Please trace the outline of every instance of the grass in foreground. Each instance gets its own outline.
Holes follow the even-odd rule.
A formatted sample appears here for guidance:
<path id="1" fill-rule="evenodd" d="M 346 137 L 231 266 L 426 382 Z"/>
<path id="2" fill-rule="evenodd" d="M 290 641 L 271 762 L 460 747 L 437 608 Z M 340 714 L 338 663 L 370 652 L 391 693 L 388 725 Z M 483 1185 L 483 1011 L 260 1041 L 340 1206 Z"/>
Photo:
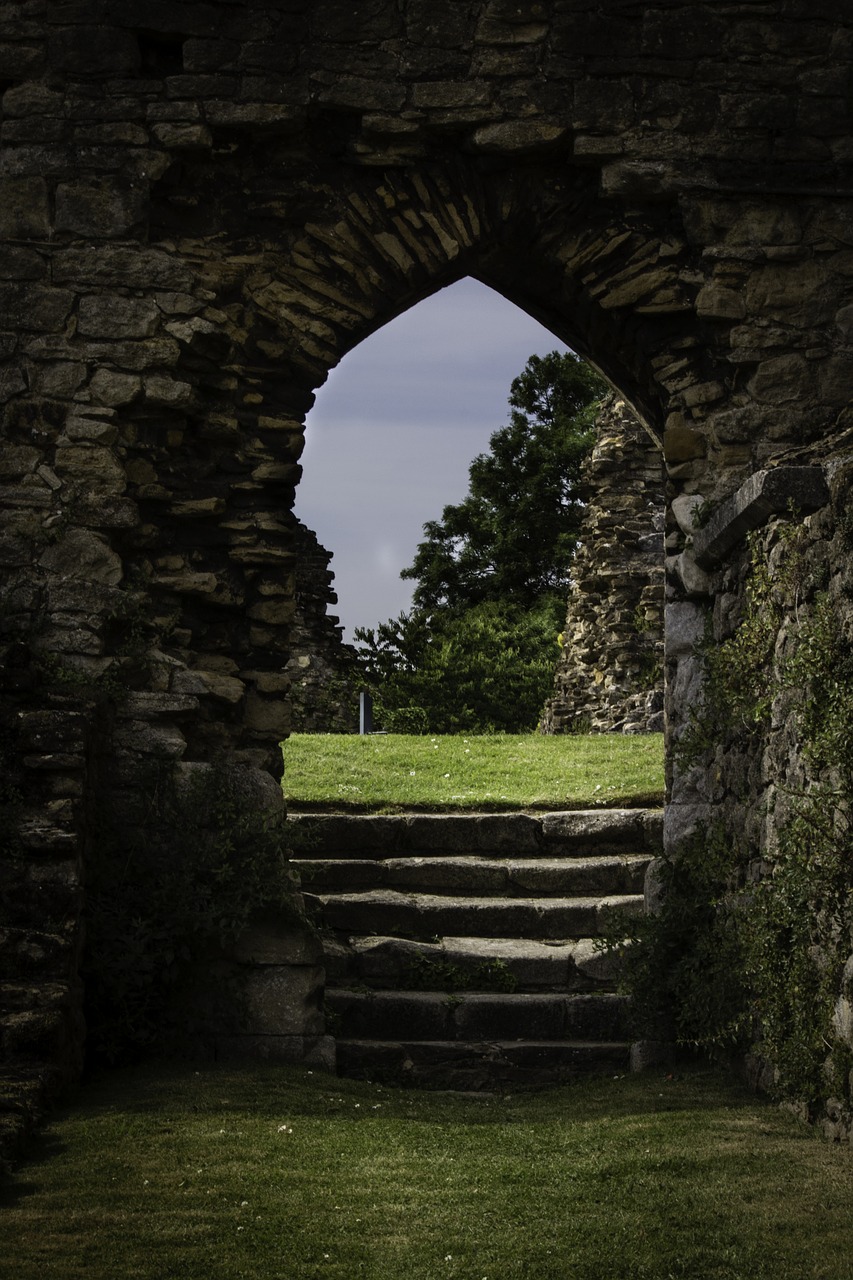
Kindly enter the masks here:
<path id="1" fill-rule="evenodd" d="M 853 1176 L 848 1153 L 824 1143 L 789 1116 L 709 1071 L 596 1080 L 532 1095 L 478 1097 L 402 1092 L 295 1070 L 167 1067 L 117 1072 L 88 1087 L 75 1110 L 55 1119 L 39 1143 L 40 1151 L 0 1195 L 0 1277 L 177 1280 L 659 1280 L 853 1280 L 850 1240 Z"/>
<path id="2" fill-rule="evenodd" d="M 559 735 L 419 736 L 394 734 L 366 736 L 296 734 L 284 743 L 284 790 L 291 809 L 330 808 L 345 810 L 482 810 L 560 809 L 663 803 L 663 735 L 625 735 L 615 734 Z"/>

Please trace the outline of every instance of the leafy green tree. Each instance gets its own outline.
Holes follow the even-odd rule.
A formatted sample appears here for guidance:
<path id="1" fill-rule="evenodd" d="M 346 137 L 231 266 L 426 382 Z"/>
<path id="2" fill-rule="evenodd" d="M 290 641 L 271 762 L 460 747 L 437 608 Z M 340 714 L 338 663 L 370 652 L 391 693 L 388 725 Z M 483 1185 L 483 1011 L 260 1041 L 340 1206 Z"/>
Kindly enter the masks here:
<path id="1" fill-rule="evenodd" d="M 583 506 L 578 493 L 580 470 L 594 440 L 593 418 L 606 386 L 593 370 L 572 353 L 532 356 L 510 387 L 510 422 L 491 436 L 490 451 L 475 458 L 469 470 L 470 491 L 460 504 L 445 506 L 441 520 L 428 522 L 413 563 L 401 576 L 416 581 L 412 610 L 374 628 L 355 632 L 369 682 L 377 692 L 384 727 L 401 731 L 463 732 L 524 731 L 534 728 L 543 704 L 551 690 L 570 567 L 576 548 Z"/>
<path id="2" fill-rule="evenodd" d="M 370 685 L 377 691 L 379 720 L 387 730 L 403 732 L 522 732 L 535 729 L 544 701 L 552 690 L 554 666 L 558 654 L 557 635 L 566 604 L 559 596 L 543 595 L 532 607 L 487 600 L 458 613 L 440 609 L 431 615 L 415 609 L 368 631 L 358 632 Z"/>
<path id="3" fill-rule="evenodd" d="M 529 605 L 545 591 L 564 590 L 568 583 L 569 567 L 575 552 L 583 505 L 578 496 L 580 468 L 592 445 L 594 412 L 606 388 L 599 376 L 573 353 L 551 353 L 543 357 L 531 356 L 523 372 L 510 384 L 510 422 L 491 436 L 489 453 L 476 456 L 469 470 L 470 490 L 461 504 L 445 506 L 441 520 L 425 523 L 426 539 L 419 545 L 413 564 L 400 575 L 418 582 L 413 594 L 414 609 L 465 608 L 486 600 L 511 600 Z"/>

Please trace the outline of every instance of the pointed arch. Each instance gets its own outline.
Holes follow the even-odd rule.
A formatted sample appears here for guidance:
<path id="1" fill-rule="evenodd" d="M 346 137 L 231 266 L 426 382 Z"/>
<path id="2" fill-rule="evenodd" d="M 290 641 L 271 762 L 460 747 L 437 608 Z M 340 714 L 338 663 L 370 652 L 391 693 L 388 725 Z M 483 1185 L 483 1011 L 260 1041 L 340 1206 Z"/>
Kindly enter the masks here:
<path id="1" fill-rule="evenodd" d="M 353 182 L 287 246 L 267 247 L 242 280 L 246 349 L 271 355 L 269 375 L 277 380 L 276 362 L 286 361 L 287 372 L 316 387 L 345 354 L 366 337 L 433 292 L 467 275 L 479 279 L 545 325 L 561 340 L 596 365 L 634 407 L 659 440 L 672 392 L 710 376 L 684 339 L 694 318 L 695 287 L 689 268 L 689 248 L 667 205 L 654 214 L 624 214 L 607 204 L 582 169 L 569 176 L 549 168 L 485 171 L 480 165 L 457 164 L 353 175 Z M 685 352 L 678 361 L 668 358 L 674 342 Z M 674 363 L 679 365 L 677 380 L 667 377 Z"/>

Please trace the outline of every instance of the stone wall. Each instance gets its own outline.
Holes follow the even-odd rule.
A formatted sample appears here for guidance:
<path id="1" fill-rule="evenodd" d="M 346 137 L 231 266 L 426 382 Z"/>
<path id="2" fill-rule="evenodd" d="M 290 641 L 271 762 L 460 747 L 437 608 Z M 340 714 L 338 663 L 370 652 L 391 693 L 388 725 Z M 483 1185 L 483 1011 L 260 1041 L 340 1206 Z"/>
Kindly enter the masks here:
<path id="1" fill-rule="evenodd" d="M 14 884 L 31 886 L 68 868 L 60 960 L 33 959 L 25 995 L 9 995 L 0 1016 L 6 1067 L 30 1061 L 66 1078 L 79 1058 L 80 1000 L 74 964 L 89 802 L 107 792 L 139 812 L 138 776 L 145 761 L 206 762 L 225 752 L 238 764 L 278 775 L 289 720 L 286 666 L 294 603 L 293 503 L 306 413 L 329 370 L 362 339 L 442 285 L 470 274 L 516 302 L 602 370 L 663 445 L 669 510 L 681 499 L 719 501 L 770 464 L 830 457 L 842 436 L 853 391 L 853 221 L 848 80 L 853 31 L 844 8 L 824 0 L 790 0 L 784 5 L 554 0 L 218 0 L 28 0 L 0 12 L 0 403 L 4 404 L 0 534 L 4 700 L 22 799 L 6 796 L 15 849 Z M 704 589 L 685 559 L 667 597 L 667 735 L 676 735 L 697 690 L 684 663 L 696 638 L 695 593 Z M 673 776 L 665 839 L 675 846 L 707 802 L 708 779 Z M 22 895 L 2 920 L 2 947 L 29 946 L 39 927 Z M 61 1032 L 27 1048 L 13 1029 L 53 999 Z M 667 554 L 678 560 L 692 535 L 668 515 Z M 48 726 L 64 724 L 68 749 Z M 102 761 L 97 783 L 85 761 Z"/>
<path id="2" fill-rule="evenodd" d="M 669 695 L 693 709 L 670 741 L 670 852 L 698 830 L 704 843 L 722 839 L 730 859 L 726 895 L 743 894 L 749 909 L 757 884 L 766 890 L 765 904 L 775 902 L 777 958 L 770 948 L 751 959 L 771 965 L 771 987 L 782 985 L 786 965 L 795 956 L 799 965 L 782 1017 L 798 1037 L 799 1004 L 822 1004 L 827 974 L 835 996 L 832 1024 L 822 1028 L 818 1063 L 822 1080 L 803 1100 L 803 1109 L 834 1139 L 849 1140 L 853 1127 L 853 1023 L 850 980 L 853 973 L 849 912 L 851 809 L 850 707 L 853 654 L 853 563 L 849 554 L 853 467 L 850 431 L 831 450 L 756 474 L 709 516 L 696 499 L 678 499 L 671 509 L 678 531 L 670 533 L 666 591 L 672 602 L 666 641 Z M 757 1044 L 749 1064 L 754 1080 L 773 1086 L 779 1066 L 763 1047 L 764 1028 L 759 1015 L 751 1029 Z M 706 669 L 708 647 L 740 637 L 742 646 L 720 670 Z M 759 970 L 755 988 L 766 995 L 768 983 Z M 816 1047 L 809 1043 L 797 1065 L 807 1062 Z M 646 888 L 654 905 L 656 872 Z"/>
<path id="3" fill-rule="evenodd" d="M 643 428 L 624 401 L 611 394 L 596 421 L 597 439 L 583 476 L 585 510 L 569 599 L 561 655 L 556 669 L 554 697 L 546 705 L 541 728 L 546 734 L 579 731 L 658 732 L 663 730 L 664 472 L 660 447 Z"/>
<path id="4" fill-rule="evenodd" d="M 343 643 L 343 631 L 338 618 L 328 611 L 338 600 L 332 588 L 334 576 L 329 567 L 333 555 L 320 545 L 315 534 L 300 522 L 297 529 L 294 550 L 296 555 L 295 584 L 295 614 L 290 637 L 290 655 L 284 672 L 291 679 L 292 731 L 308 733 L 357 732 L 359 723 L 359 684 L 355 649 Z"/>

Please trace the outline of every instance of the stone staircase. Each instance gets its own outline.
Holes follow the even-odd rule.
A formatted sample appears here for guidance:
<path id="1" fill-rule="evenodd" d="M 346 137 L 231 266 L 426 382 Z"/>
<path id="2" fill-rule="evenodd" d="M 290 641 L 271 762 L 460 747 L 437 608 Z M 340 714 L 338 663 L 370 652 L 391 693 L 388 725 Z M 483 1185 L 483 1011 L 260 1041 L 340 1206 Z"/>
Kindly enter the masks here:
<path id="1" fill-rule="evenodd" d="M 336 1037 L 339 1074 L 440 1088 L 479 1089 L 554 1083 L 581 1072 L 627 1070 L 630 1052 L 624 997 L 616 992 L 618 957 L 596 950 L 595 941 L 614 912 L 640 913 L 645 869 L 662 845 L 662 814 L 640 809 L 530 814 L 357 816 L 301 815 L 291 818 L 306 832 L 308 845 L 297 861 L 306 901 L 324 938 L 327 1030 Z"/>

